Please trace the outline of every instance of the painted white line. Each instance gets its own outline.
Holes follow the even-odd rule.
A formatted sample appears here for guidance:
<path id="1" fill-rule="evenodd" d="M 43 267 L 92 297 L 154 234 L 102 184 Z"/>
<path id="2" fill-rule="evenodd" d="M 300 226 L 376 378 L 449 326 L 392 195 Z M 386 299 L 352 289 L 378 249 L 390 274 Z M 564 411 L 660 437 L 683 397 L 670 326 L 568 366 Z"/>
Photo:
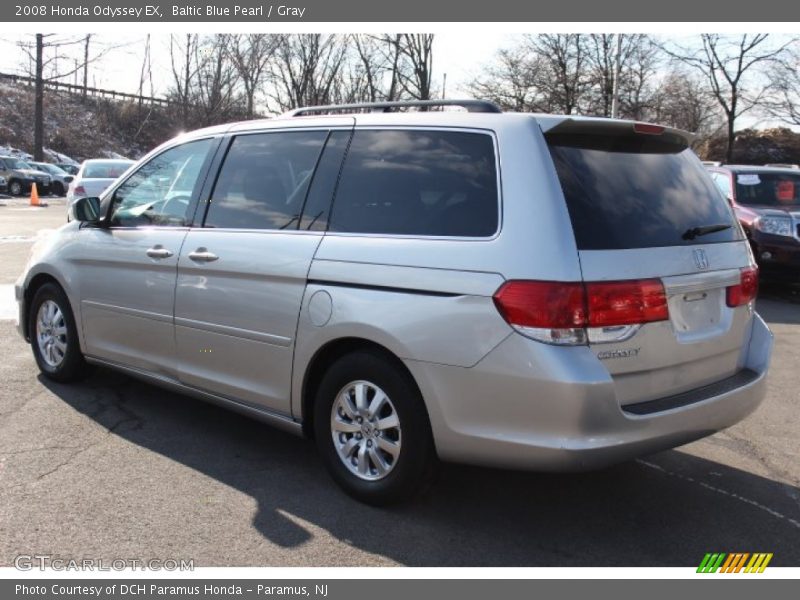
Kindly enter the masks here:
<path id="1" fill-rule="evenodd" d="M 787 522 L 800 530 L 800 522 L 758 502 L 740 495 L 709 484 L 691 477 L 670 471 L 656 464 L 638 458 L 635 462 L 642 465 L 660 472 L 668 476 L 672 477 L 696 484 L 708 490 L 741 502 L 765 512 L 776 518 Z"/>
<path id="2" fill-rule="evenodd" d="M 37 231 L 35 235 L 6 235 L 0 236 L 0 244 L 5 243 L 33 243 L 49 235 L 55 231 L 54 229 L 42 229 Z"/>
<path id="3" fill-rule="evenodd" d="M 0 284 L 0 320 L 16 320 L 18 313 L 18 309 L 15 297 L 13 284 Z"/>

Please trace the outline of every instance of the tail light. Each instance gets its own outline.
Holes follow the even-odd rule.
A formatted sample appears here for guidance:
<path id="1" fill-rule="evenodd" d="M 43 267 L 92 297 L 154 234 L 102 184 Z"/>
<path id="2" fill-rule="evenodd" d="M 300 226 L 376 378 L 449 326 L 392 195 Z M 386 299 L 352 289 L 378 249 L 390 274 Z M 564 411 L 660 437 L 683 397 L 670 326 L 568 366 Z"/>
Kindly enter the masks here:
<path id="1" fill-rule="evenodd" d="M 543 342 L 564 345 L 584 344 L 588 341 L 619 341 L 631 336 L 640 325 L 649 322 L 668 320 L 669 316 L 666 296 L 662 283 L 657 279 L 583 283 L 540 281 L 509 281 L 502 285 L 493 297 L 496 307 L 505 320 L 524 335 Z"/>
<path id="2" fill-rule="evenodd" d="M 665 129 L 663 126 L 655 125 L 647 123 L 634 123 L 633 128 L 635 133 L 643 134 L 656 135 L 660 135 L 664 133 Z"/>
<path id="3" fill-rule="evenodd" d="M 80 185 L 79 185 L 75 187 L 74 192 L 75 195 L 85 195 L 86 193 L 84 186 Z"/>
<path id="4" fill-rule="evenodd" d="M 662 282 L 656 278 L 645 280 L 587 283 L 586 286 L 589 310 L 589 327 L 604 327 L 646 323 L 665 320 L 669 318 L 666 294 Z"/>
<path id="5" fill-rule="evenodd" d="M 736 285 L 728 287 L 726 291 L 726 302 L 729 307 L 735 307 L 747 304 L 756 298 L 758 290 L 758 268 L 754 266 L 741 269 L 740 283 Z"/>

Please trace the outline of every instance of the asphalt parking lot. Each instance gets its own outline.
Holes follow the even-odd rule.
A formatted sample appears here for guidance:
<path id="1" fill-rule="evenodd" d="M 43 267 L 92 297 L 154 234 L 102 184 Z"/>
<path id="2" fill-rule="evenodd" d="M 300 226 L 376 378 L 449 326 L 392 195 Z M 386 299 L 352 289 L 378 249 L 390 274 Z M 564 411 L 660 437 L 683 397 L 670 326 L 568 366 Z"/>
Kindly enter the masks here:
<path id="1" fill-rule="evenodd" d="M 765 284 L 757 307 L 777 336 L 767 399 L 758 411 L 739 425 L 699 442 L 598 472 L 574 475 L 544 475 L 444 465 L 433 491 L 413 504 L 391 509 L 369 508 L 350 500 L 328 479 L 311 443 L 198 401 L 164 391 L 113 372 L 98 370 L 81 385 L 52 384 L 39 376 L 29 348 L 16 334 L 8 295 L 35 238 L 64 222 L 63 200 L 52 200 L 49 209 L 29 208 L 17 199 L 0 206 L 0 438 L 0 565 L 10 565 L 18 554 L 46 554 L 67 558 L 193 558 L 196 566 L 696 566 L 706 552 L 773 552 L 772 565 L 800 566 L 800 450 L 798 435 L 800 393 L 800 292 L 789 285 Z"/>

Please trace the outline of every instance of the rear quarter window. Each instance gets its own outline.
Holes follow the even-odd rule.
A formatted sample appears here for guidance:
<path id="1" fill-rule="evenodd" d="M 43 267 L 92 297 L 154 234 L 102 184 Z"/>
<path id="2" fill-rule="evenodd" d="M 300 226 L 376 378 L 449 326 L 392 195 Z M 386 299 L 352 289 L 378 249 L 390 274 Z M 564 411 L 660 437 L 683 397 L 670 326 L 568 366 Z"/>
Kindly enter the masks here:
<path id="1" fill-rule="evenodd" d="M 356 130 L 343 166 L 329 221 L 329 231 L 424 236 L 491 237 L 498 229 L 499 203 L 496 164 L 493 138 L 488 134 L 457 131 L 425 130 Z"/>
<path id="2" fill-rule="evenodd" d="M 603 250 L 677 246 L 735 241 L 741 238 L 732 209 L 716 188 L 709 175 L 691 150 L 672 143 L 663 143 L 644 135 L 620 137 L 580 135 L 546 135 L 551 154 L 566 201 L 578 247 L 582 250 Z M 710 225 L 730 225 L 728 229 L 695 237 L 684 235 L 691 229 Z"/>

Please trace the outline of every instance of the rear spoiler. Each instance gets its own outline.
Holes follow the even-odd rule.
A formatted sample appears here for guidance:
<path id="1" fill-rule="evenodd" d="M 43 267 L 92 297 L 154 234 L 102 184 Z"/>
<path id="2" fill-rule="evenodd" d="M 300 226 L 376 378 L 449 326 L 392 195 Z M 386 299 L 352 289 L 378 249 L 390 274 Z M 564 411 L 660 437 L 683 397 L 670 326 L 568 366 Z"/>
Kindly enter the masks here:
<path id="1" fill-rule="evenodd" d="M 679 129 L 650 123 L 616 119 L 602 118 L 541 115 L 535 116 L 543 132 L 547 135 L 591 135 L 621 137 L 648 135 L 659 138 L 669 144 L 687 147 L 696 139 L 696 135 Z"/>

